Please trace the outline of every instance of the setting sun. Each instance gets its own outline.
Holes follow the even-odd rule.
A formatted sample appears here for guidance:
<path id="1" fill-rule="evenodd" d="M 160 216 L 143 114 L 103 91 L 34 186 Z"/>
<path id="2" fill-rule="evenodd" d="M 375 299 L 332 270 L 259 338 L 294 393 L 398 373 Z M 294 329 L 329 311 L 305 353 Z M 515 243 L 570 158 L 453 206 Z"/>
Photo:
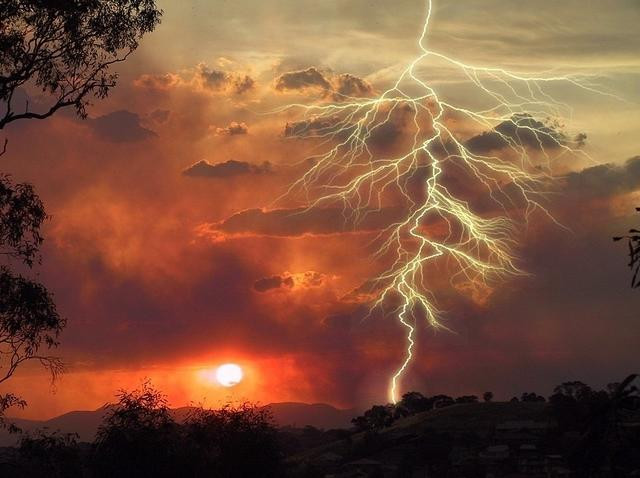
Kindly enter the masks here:
<path id="1" fill-rule="evenodd" d="M 216 369 L 215 378 L 217 382 L 221 385 L 225 387 L 232 387 L 236 385 L 242 381 L 243 377 L 243 370 L 239 365 L 231 363 L 221 365 Z"/>

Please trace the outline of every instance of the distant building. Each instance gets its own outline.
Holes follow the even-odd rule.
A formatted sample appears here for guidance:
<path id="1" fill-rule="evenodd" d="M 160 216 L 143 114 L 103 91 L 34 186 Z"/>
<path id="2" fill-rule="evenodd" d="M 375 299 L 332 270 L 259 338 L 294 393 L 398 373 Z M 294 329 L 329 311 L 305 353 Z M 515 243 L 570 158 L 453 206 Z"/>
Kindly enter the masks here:
<path id="1" fill-rule="evenodd" d="M 567 463 L 562 455 L 554 454 L 550 454 L 545 456 L 545 469 L 546 477 L 551 478 L 568 478 L 574 475 L 569 468 Z"/>
<path id="2" fill-rule="evenodd" d="M 498 461 L 505 460 L 509 458 L 510 454 L 509 446 L 505 444 L 501 445 L 495 445 L 486 447 L 480 454 L 480 458 L 486 461 Z"/>
<path id="3" fill-rule="evenodd" d="M 544 457 L 539 452 L 535 444 L 522 444 L 518 450 L 517 467 L 518 473 L 527 477 L 538 478 L 546 478 L 546 473 L 545 469 L 546 461 Z"/>
<path id="4" fill-rule="evenodd" d="M 519 421 L 508 421 L 498 424 L 495 429 L 495 440 L 502 443 L 507 443 L 516 446 L 528 443 L 536 442 L 546 434 L 552 426 L 547 422 L 528 420 L 523 420 Z"/>

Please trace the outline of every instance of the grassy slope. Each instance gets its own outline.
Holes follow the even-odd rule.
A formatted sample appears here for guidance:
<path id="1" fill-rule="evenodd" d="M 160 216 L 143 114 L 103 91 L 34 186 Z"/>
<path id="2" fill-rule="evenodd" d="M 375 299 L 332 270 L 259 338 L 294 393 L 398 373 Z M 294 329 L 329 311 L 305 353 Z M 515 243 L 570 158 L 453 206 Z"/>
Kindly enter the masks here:
<path id="1" fill-rule="evenodd" d="M 396 421 L 391 427 L 381 430 L 380 436 L 391 443 L 411 435 L 419 435 L 427 429 L 438 431 L 474 431 L 493 430 L 495 426 L 506 421 L 517 420 L 523 420 L 546 421 L 550 419 L 547 403 L 498 402 L 488 403 L 459 404 L 418 414 Z M 302 452 L 291 458 L 291 462 L 312 460 L 328 451 L 342 455 L 346 454 L 348 447 L 344 439 Z M 359 433 L 352 436 L 352 442 L 356 443 L 364 438 L 364 433 Z"/>

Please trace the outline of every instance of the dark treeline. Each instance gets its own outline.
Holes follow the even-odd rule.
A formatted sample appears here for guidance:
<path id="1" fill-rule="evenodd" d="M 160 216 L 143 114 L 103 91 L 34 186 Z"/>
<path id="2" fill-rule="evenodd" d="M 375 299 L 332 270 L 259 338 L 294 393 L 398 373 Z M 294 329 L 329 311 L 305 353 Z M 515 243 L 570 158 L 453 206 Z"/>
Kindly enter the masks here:
<path id="1" fill-rule="evenodd" d="M 182 477 L 321 477 L 326 475 L 327 468 L 315 462 L 315 458 L 299 459 L 311 450 L 339 444 L 343 463 L 383 454 L 392 446 L 387 431 L 420 413 L 426 417 L 444 412 L 451 407 L 470 407 L 471 413 L 480 414 L 497 406 L 521 406 L 516 403 L 494 402 L 492 393 L 484 392 L 482 400 L 473 395 L 454 398 L 444 395 L 426 396 L 418 392 L 407 392 L 397 404 L 376 405 L 352 420 L 353 426 L 350 430 L 333 430 L 277 428 L 267 410 L 250 404 L 213 410 L 194 408 L 184 417 L 177 419 L 168 407 L 166 398 L 146 382 L 139 390 L 120 392 L 118 402 L 109 409 L 93 443 L 79 443 L 76 435 L 40 432 L 22 437 L 16 447 L 5 451 L 0 468 L 0 475 L 8 477 Z M 536 404 L 553 424 L 541 439 L 539 447 L 562 456 L 575 476 L 629 476 L 630 471 L 640 469 L 639 443 L 636 436 L 621 431 L 622 425 L 640 417 L 640 396 L 634 382 L 636 375 L 632 375 L 620 383 L 612 383 L 603 390 L 595 390 L 578 380 L 559 384 L 548 399 L 530 391 L 508 401 Z M 472 433 L 461 437 L 452 432 L 425 429 L 420 435 L 411 437 L 417 444 L 418 456 L 442 476 L 484 476 L 484 468 L 471 469 L 460 475 L 447 468 L 452 451 L 460 446 L 485 447 L 494 444 L 488 436 L 474 438 Z M 389 476 L 410 476 L 410 465 Z M 408 444 L 404 444 L 406 456 L 417 454 Z"/>
<path id="2" fill-rule="evenodd" d="M 282 454 L 276 429 L 267 410 L 249 404 L 212 410 L 194 407 L 183 420 L 176 420 L 167 405 L 166 397 L 146 383 L 140 389 L 132 392 L 120 391 L 118 403 L 112 407 L 98 430 L 95 441 L 91 444 L 79 443 L 75 434 L 40 433 L 23 437 L 15 449 L 4 456 L 0 468 L 0 477 L 58 478 L 157 477 L 262 477 L 269 478 L 282 476 Z"/>
<path id="3" fill-rule="evenodd" d="M 619 400 L 625 398 L 624 405 L 637 410 L 640 399 L 637 394 L 637 388 L 632 383 L 636 376 L 632 375 L 621 383 L 616 382 L 608 384 L 605 390 L 594 391 L 590 386 L 579 381 L 566 382 L 555 387 L 553 393 L 548 399 L 534 392 L 525 392 L 510 399 L 511 402 L 549 402 L 559 422 L 563 425 L 577 427 L 593 413 L 601 407 L 612 405 L 612 401 L 616 400 L 616 406 L 620 406 Z M 477 403 L 481 400 L 475 395 L 464 395 L 456 398 L 440 394 L 428 397 L 419 392 L 412 391 L 404 394 L 397 404 L 375 405 L 360 416 L 353 418 L 352 423 L 357 431 L 379 430 L 390 426 L 398 419 L 435 409 L 444 408 L 456 404 Z M 494 397 L 492 392 L 485 392 L 482 397 L 483 402 L 492 402 Z"/>
<path id="4" fill-rule="evenodd" d="M 604 390 L 596 390 L 581 381 L 565 382 L 555 387 L 548 399 L 533 392 L 526 392 L 517 397 L 510 398 L 509 402 L 540 404 L 549 427 L 534 440 L 536 448 L 560 459 L 567 465 L 565 476 L 586 477 L 617 477 L 640 476 L 640 436 L 637 427 L 640 422 L 640 398 L 639 389 L 634 383 L 638 376 L 634 374 L 622 381 L 608 384 Z M 385 437 L 385 429 L 391 429 L 397 423 L 402 427 L 403 419 L 421 414 L 425 416 L 455 405 L 481 403 L 480 399 L 474 394 L 455 398 L 445 395 L 426 396 L 418 392 L 408 392 L 397 404 L 375 405 L 351 421 L 355 430 L 365 437 L 358 443 L 353 458 L 377 456 L 392 447 Z M 438 474 L 433 476 L 495 476 L 510 476 L 497 471 L 489 472 L 487 467 L 476 462 L 462 472 L 451 465 L 448 459 L 456 448 L 481 450 L 502 442 L 496 441 L 495 433 L 479 434 L 470 431 L 461 436 L 458 432 L 439 431 L 426 429 L 417 440 L 419 444 L 417 448 L 426 460 Z M 541 474 L 518 474 L 513 476 L 556 476 L 548 470 Z M 488 403 L 493 401 L 493 392 L 484 392 L 482 401 Z M 411 463 L 415 458 L 408 458 L 406 462 Z M 480 413 L 481 405 L 474 410 Z M 406 476 L 400 473 L 396 476 Z"/>

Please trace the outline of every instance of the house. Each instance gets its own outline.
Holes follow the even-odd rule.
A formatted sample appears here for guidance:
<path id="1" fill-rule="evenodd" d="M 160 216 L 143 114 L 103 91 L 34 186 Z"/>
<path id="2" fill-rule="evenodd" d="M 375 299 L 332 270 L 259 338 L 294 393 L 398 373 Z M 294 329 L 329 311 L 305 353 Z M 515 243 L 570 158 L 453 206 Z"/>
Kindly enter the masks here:
<path id="1" fill-rule="evenodd" d="M 527 477 L 546 478 L 546 459 L 539 452 L 535 444 L 523 444 L 518 448 L 517 469 L 520 474 Z"/>

